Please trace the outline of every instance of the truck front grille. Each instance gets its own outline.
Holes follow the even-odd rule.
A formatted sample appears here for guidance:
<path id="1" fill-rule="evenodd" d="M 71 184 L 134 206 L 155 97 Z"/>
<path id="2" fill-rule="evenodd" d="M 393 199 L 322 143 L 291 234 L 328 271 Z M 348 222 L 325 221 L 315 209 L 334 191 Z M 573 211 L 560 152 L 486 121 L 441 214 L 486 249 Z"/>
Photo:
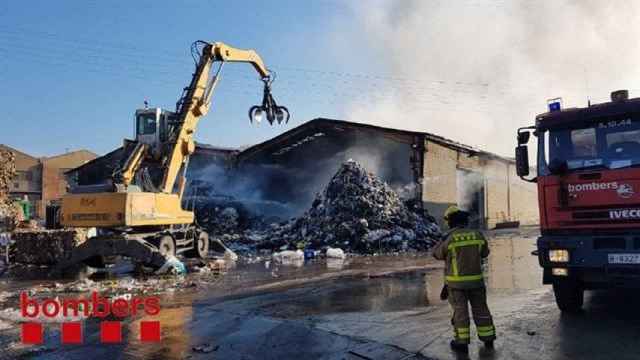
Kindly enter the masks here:
<path id="1" fill-rule="evenodd" d="M 595 250 L 614 249 L 626 249 L 626 242 L 624 237 L 600 237 L 594 239 L 593 243 L 593 247 Z"/>

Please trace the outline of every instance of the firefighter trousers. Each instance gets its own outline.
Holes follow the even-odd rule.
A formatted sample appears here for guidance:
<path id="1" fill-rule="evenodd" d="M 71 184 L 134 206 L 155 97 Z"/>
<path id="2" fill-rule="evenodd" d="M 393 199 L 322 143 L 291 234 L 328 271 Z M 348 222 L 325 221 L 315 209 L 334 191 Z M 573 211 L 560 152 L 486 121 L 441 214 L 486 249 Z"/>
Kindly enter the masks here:
<path id="1" fill-rule="evenodd" d="M 486 291 L 484 287 L 468 289 L 453 289 L 449 287 L 449 294 L 448 298 L 453 310 L 452 324 L 454 328 L 454 338 L 458 344 L 468 344 L 470 341 L 470 321 L 468 309 L 468 303 L 470 303 L 473 316 L 478 336 L 481 341 L 492 341 L 496 338 L 495 329 L 490 311 L 486 301 Z"/>

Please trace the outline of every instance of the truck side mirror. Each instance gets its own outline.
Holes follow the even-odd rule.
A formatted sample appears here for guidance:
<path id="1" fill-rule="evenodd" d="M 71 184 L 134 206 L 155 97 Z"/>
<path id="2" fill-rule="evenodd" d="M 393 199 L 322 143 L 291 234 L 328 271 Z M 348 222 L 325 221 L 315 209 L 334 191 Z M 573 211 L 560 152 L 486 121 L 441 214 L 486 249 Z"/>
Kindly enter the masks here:
<path id="1" fill-rule="evenodd" d="M 516 164 L 516 172 L 519 177 L 524 177 L 530 174 L 530 169 L 528 155 L 528 147 L 525 145 L 518 145 L 515 150 Z M 520 132 L 519 135 L 519 142 L 520 140 Z M 526 133 L 527 135 L 530 133 Z"/>
<path id="2" fill-rule="evenodd" d="M 521 131 L 523 132 L 518 132 L 517 137 L 518 145 L 523 145 L 528 143 L 530 136 L 530 132 L 526 131 Z"/>

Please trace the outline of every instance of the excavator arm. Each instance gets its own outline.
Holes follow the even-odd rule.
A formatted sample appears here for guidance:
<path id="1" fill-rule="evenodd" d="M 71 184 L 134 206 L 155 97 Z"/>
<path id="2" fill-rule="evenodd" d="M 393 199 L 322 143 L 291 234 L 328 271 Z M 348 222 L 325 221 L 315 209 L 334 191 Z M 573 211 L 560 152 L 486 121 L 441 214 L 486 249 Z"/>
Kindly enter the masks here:
<path id="1" fill-rule="evenodd" d="M 171 149 L 165 159 L 165 170 L 160 190 L 164 193 L 172 193 L 180 172 L 181 168 L 186 169 L 188 158 L 195 151 L 194 134 L 199 120 L 208 112 L 211 102 L 212 95 L 219 78 L 219 71 L 211 76 L 213 64 L 217 62 L 223 63 L 228 62 L 241 62 L 251 64 L 266 84 L 270 76 L 269 71 L 260 57 L 254 50 L 245 50 L 237 49 L 220 42 L 213 43 L 197 42 L 204 45 L 191 82 L 184 97 L 181 102 L 179 128 Z M 183 178 L 179 182 L 181 186 L 177 193 L 182 194 L 185 182 Z M 180 176 L 184 178 L 184 173 Z"/>
<path id="2" fill-rule="evenodd" d="M 129 153 L 119 170 L 113 175 L 114 185 L 110 191 L 98 192 L 92 191 L 72 193 L 64 196 L 62 203 L 62 225 L 76 227 L 93 227 L 110 230 L 88 240 L 74 250 L 70 258 L 61 262 L 60 268 L 83 261 L 109 258 L 115 255 L 125 255 L 151 266 L 159 267 L 166 263 L 166 258 L 180 253 L 203 258 L 208 257 L 210 241 L 207 234 L 194 223 L 194 212 L 182 209 L 182 195 L 186 184 L 185 175 L 190 155 L 195 151 L 194 134 L 199 121 L 209 110 L 213 93 L 223 64 L 227 62 L 244 62 L 252 65 L 264 83 L 264 98 L 261 106 L 254 106 L 250 112 L 250 119 L 255 120 L 265 114 L 270 123 L 290 117 L 286 108 L 276 105 L 270 91 L 272 77 L 262 60 L 253 50 L 239 50 L 222 43 L 195 42 L 193 48 L 198 54 L 195 71 L 188 87 L 184 90 L 175 112 L 165 112 L 158 108 L 154 112 L 143 110 L 137 115 L 136 147 L 123 149 L 123 153 Z M 151 115 L 155 128 L 148 132 L 140 124 L 141 118 L 145 125 L 152 123 Z M 138 188 L 127 188 L 135 182 Z"/>

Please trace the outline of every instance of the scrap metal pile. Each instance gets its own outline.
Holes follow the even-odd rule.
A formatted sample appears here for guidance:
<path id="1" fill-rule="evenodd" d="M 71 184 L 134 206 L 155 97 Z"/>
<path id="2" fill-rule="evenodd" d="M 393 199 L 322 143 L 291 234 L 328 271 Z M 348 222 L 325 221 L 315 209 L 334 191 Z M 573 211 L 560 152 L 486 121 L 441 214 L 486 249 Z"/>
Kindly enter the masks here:
<path id="1" fill-rule="evenodd" d="M 11 151 L 0 150 L 0 232 L 6 230 L 11 230 L 14 228 L 17 215 L 16 209 L 9 197 L 9 193 L 10 185 L 13 181 L 16 173 L 15 162 L 15 156 Z"/>
<path id="2" fill-rule="evenodd" d="M 269 249 L 300 248 L 322 249 L 329 247 L 337 247 L 351 252 L 362 253 L 384 252 L 410 250 L 427 250 L 440 238 L 440 229 L 432 217 L 421 215 L 409 209 L 398 195 L 385 183 L 380 180 L 355 161 L 349 160 L 343 164 L 322 192 L 317 195 L 311 206 L 302 216 L 283 223 L 273 224 L 263 229 L 248 229 L 239 234 L 227 234 L 220 238 L 226 243 L 242 243 L 246 245 Z"/>
<path id="3" fill-rule="evenodd" d="M 54 265 L 62 259 L 70 258 L 73 249 L 86 240 L 86 230 L 80 229 L 42 230 L 18 230 L 13 233 L 12 237 L 15 242 L 11 250 L 10 258 L 12 263 L 18 263 L 40 265 Z"/>

